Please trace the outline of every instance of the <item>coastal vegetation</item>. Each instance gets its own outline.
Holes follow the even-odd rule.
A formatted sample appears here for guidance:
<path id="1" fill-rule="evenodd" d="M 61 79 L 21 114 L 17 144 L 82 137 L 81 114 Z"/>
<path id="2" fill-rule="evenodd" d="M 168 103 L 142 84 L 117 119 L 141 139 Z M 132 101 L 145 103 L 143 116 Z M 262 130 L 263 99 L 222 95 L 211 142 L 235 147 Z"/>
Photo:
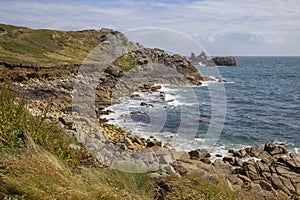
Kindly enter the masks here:
<path id="1" fill-rule="evenodd" d="M 104 167 L 99 165 L 85 147 L 77 143 L 75 138 L 66 135 L 65 130 L 57 127 L 54 123 L 48 122 L 41 116 L 35 117 L 27 111 L 27 107 L 26 100 L 13 92 L 6 87 L 3 87 L 0 92 L 0 194 L 0 199 L 179 199 L 228 199 L 235 199 L 235 197 L 228 188 L 223 184 L 216 185 L 208 183 L 199 177 L 186 177 L 182 178 L 174 177 L 166 177 L 165 179 L 157 181 L 148 174 L 141 173 L 135 174 L 122 172 Z"/>
<path id="2" fill-rule="evenodd" d="M 62 66 L 66 65 L 81 64 L 86 56 L 102 41 L 105 40 L 106 32 L 114 32 L 109 29 L 77 31 L 63 31 L 40 29 L 37 30 L 24 27 L 14 26 L 4 24 L 0 24 L 0 28 L 2 31 L 0 39 L 0 48 L 1 52 L 0 57 L 0 61 L 5 62 L 10 64 L 31 66 L 46 67 Z"/>

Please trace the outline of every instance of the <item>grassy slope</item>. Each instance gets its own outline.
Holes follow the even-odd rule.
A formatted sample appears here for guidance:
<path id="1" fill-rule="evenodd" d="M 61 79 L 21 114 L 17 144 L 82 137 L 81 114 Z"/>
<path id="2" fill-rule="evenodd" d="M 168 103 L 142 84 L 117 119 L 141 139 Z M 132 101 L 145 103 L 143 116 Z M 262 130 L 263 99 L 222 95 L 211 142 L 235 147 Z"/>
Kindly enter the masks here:
<path id="1" fill-rule="evenodd" d="M 69 64 L 80 64 L 90 51 L 97 46 L 105 35 L 103 32 L 90 30 L 82 31 L 61 31 L 40 29 L 36 30 L 23 27 L 14 26 L 10 25 L 0 24 L 0 61 L 12 64 L 18 64 L 40 66 L 53 66 Z"/>
<path id="2" fill-rule="evenodd" d="M 204 181 L 199 177 L 166 177 L 164 181 L 170 189 L 162 189 L 156 185 L 155 181 L 147 174 L 130 174 L 104 168 L 99 166 L 85 148 L 76 142 L 75 138 L 70 138 L 63 130 L 59 129 L 53 124 L 46 123 L 42 117 L 34 117 L 26 110 L 26 102 L 7 89 L 0 88 L 0 199 L 101 199 L 198 199 L 235 199 L 235 197 L 225 184 L 215 185 L 210 184 Z M 80 148 L 70 148 L 71 143 L 76 145 Z"/>
<path id="3" fill-rule="evenodd" d="M 128 174 L 100 167 L 85 148 L 76 142 L 75 138 L 69 137 L 63 130 L 58 128 L 53 124 L 46 123 L 42 117 L 34 117 L 26 110 L 26 102 L 7 89 L 3 87 L 0 91 L 0 199 L 4 198 L 27 199 L 151 199 L 153 188 L 149 176 L 145 174 Z M 77 148 L 72 148 L 70 144 L 77 145 Z"/>

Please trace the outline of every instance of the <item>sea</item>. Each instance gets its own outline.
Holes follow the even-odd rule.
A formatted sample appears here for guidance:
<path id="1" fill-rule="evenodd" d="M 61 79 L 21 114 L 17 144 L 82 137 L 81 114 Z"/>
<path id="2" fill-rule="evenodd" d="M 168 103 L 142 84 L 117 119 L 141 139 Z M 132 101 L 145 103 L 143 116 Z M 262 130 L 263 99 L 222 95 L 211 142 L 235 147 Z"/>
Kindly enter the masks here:
<path id="1" fill-rule="evenodd" d="M 237 67 L 214 67 L 196 66 L 201 73 L 214 77 L 221 77 L 226 82 L 212 81 L 207 81 L 196 87 L 188 86 L 161 85 L 160 91 L 149 93 L 137 92 L 136 98 L 124 97 L 120 100 L 121 103 L 107 107 L 114 112 L 101 118 L 109 119 L 109 123 L 114 124 L 134 134 L 147 138 L 156 138 L 173 147 L 180 150 L 190 150 L 200 148 L 208 148 L 216 154 L 225 154 L 230 149 L 239 149 L 256 145 L 263 146 L 266 142 L 271 141 L 277 144 L 285 144 L 290 151 L 300 153 L 300 57 L 236 57 Z M 145 102 L 149 106 L 141 106 L 141 102 Z"/>

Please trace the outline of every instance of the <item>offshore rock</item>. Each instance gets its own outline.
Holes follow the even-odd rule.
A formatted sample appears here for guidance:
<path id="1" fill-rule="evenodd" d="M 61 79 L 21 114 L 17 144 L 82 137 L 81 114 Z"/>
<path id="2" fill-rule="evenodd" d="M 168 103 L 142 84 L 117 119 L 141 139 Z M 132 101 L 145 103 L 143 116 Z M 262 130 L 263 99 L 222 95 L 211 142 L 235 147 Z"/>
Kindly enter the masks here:
<path id="1" fill-rule="evenodd" d="M 212 58 L 212 61 L 216 64 L 214 65 L 221 66 L 236 66 L 236 60 L 235 58 L 231 56 L 226 56 L 228 57 L 216 57 Z"/>

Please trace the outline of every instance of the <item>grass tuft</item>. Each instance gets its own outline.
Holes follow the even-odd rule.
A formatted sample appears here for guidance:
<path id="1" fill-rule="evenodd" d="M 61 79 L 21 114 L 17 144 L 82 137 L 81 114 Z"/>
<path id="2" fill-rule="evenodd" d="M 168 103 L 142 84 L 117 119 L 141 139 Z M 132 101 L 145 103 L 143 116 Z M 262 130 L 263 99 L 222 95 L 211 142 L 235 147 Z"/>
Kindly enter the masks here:
<path id="1" fill-rule="evenodd" d="M 72 148 L 70 144 L 75 144 L 79 145 L 74 137 L 69 137 L 63 130 L 58 128 L 54 123 L 45 123 L 43 117 L 35 117 L 30 114 L 26 107 L 26 102 L 25 97 L 21 98 L 7 88 L 2 88 L 0 92 L 0 150 L 3 152 L 10 152 L 15 153 L 16 150 L 31 145 L 30 140 L 31 138 L 34 143 L 41 146 L 54 155 L 63 160 L 68 164 L 74 167 L 79 166 L 83 160 L 87 160 L 91 156 L 89 152 L 83 148 Z"/>
<path id="2" fill-rule="evenodd" d="M 121 66 L 122 71 L 126 72 L 130 70 L 131 69 L 136 67 L 136 65 L 135 61 L 133 57 L 129 55 L 123 55 L 121 56 L 116 59 L 116 63 L 120 66 Z"/>

